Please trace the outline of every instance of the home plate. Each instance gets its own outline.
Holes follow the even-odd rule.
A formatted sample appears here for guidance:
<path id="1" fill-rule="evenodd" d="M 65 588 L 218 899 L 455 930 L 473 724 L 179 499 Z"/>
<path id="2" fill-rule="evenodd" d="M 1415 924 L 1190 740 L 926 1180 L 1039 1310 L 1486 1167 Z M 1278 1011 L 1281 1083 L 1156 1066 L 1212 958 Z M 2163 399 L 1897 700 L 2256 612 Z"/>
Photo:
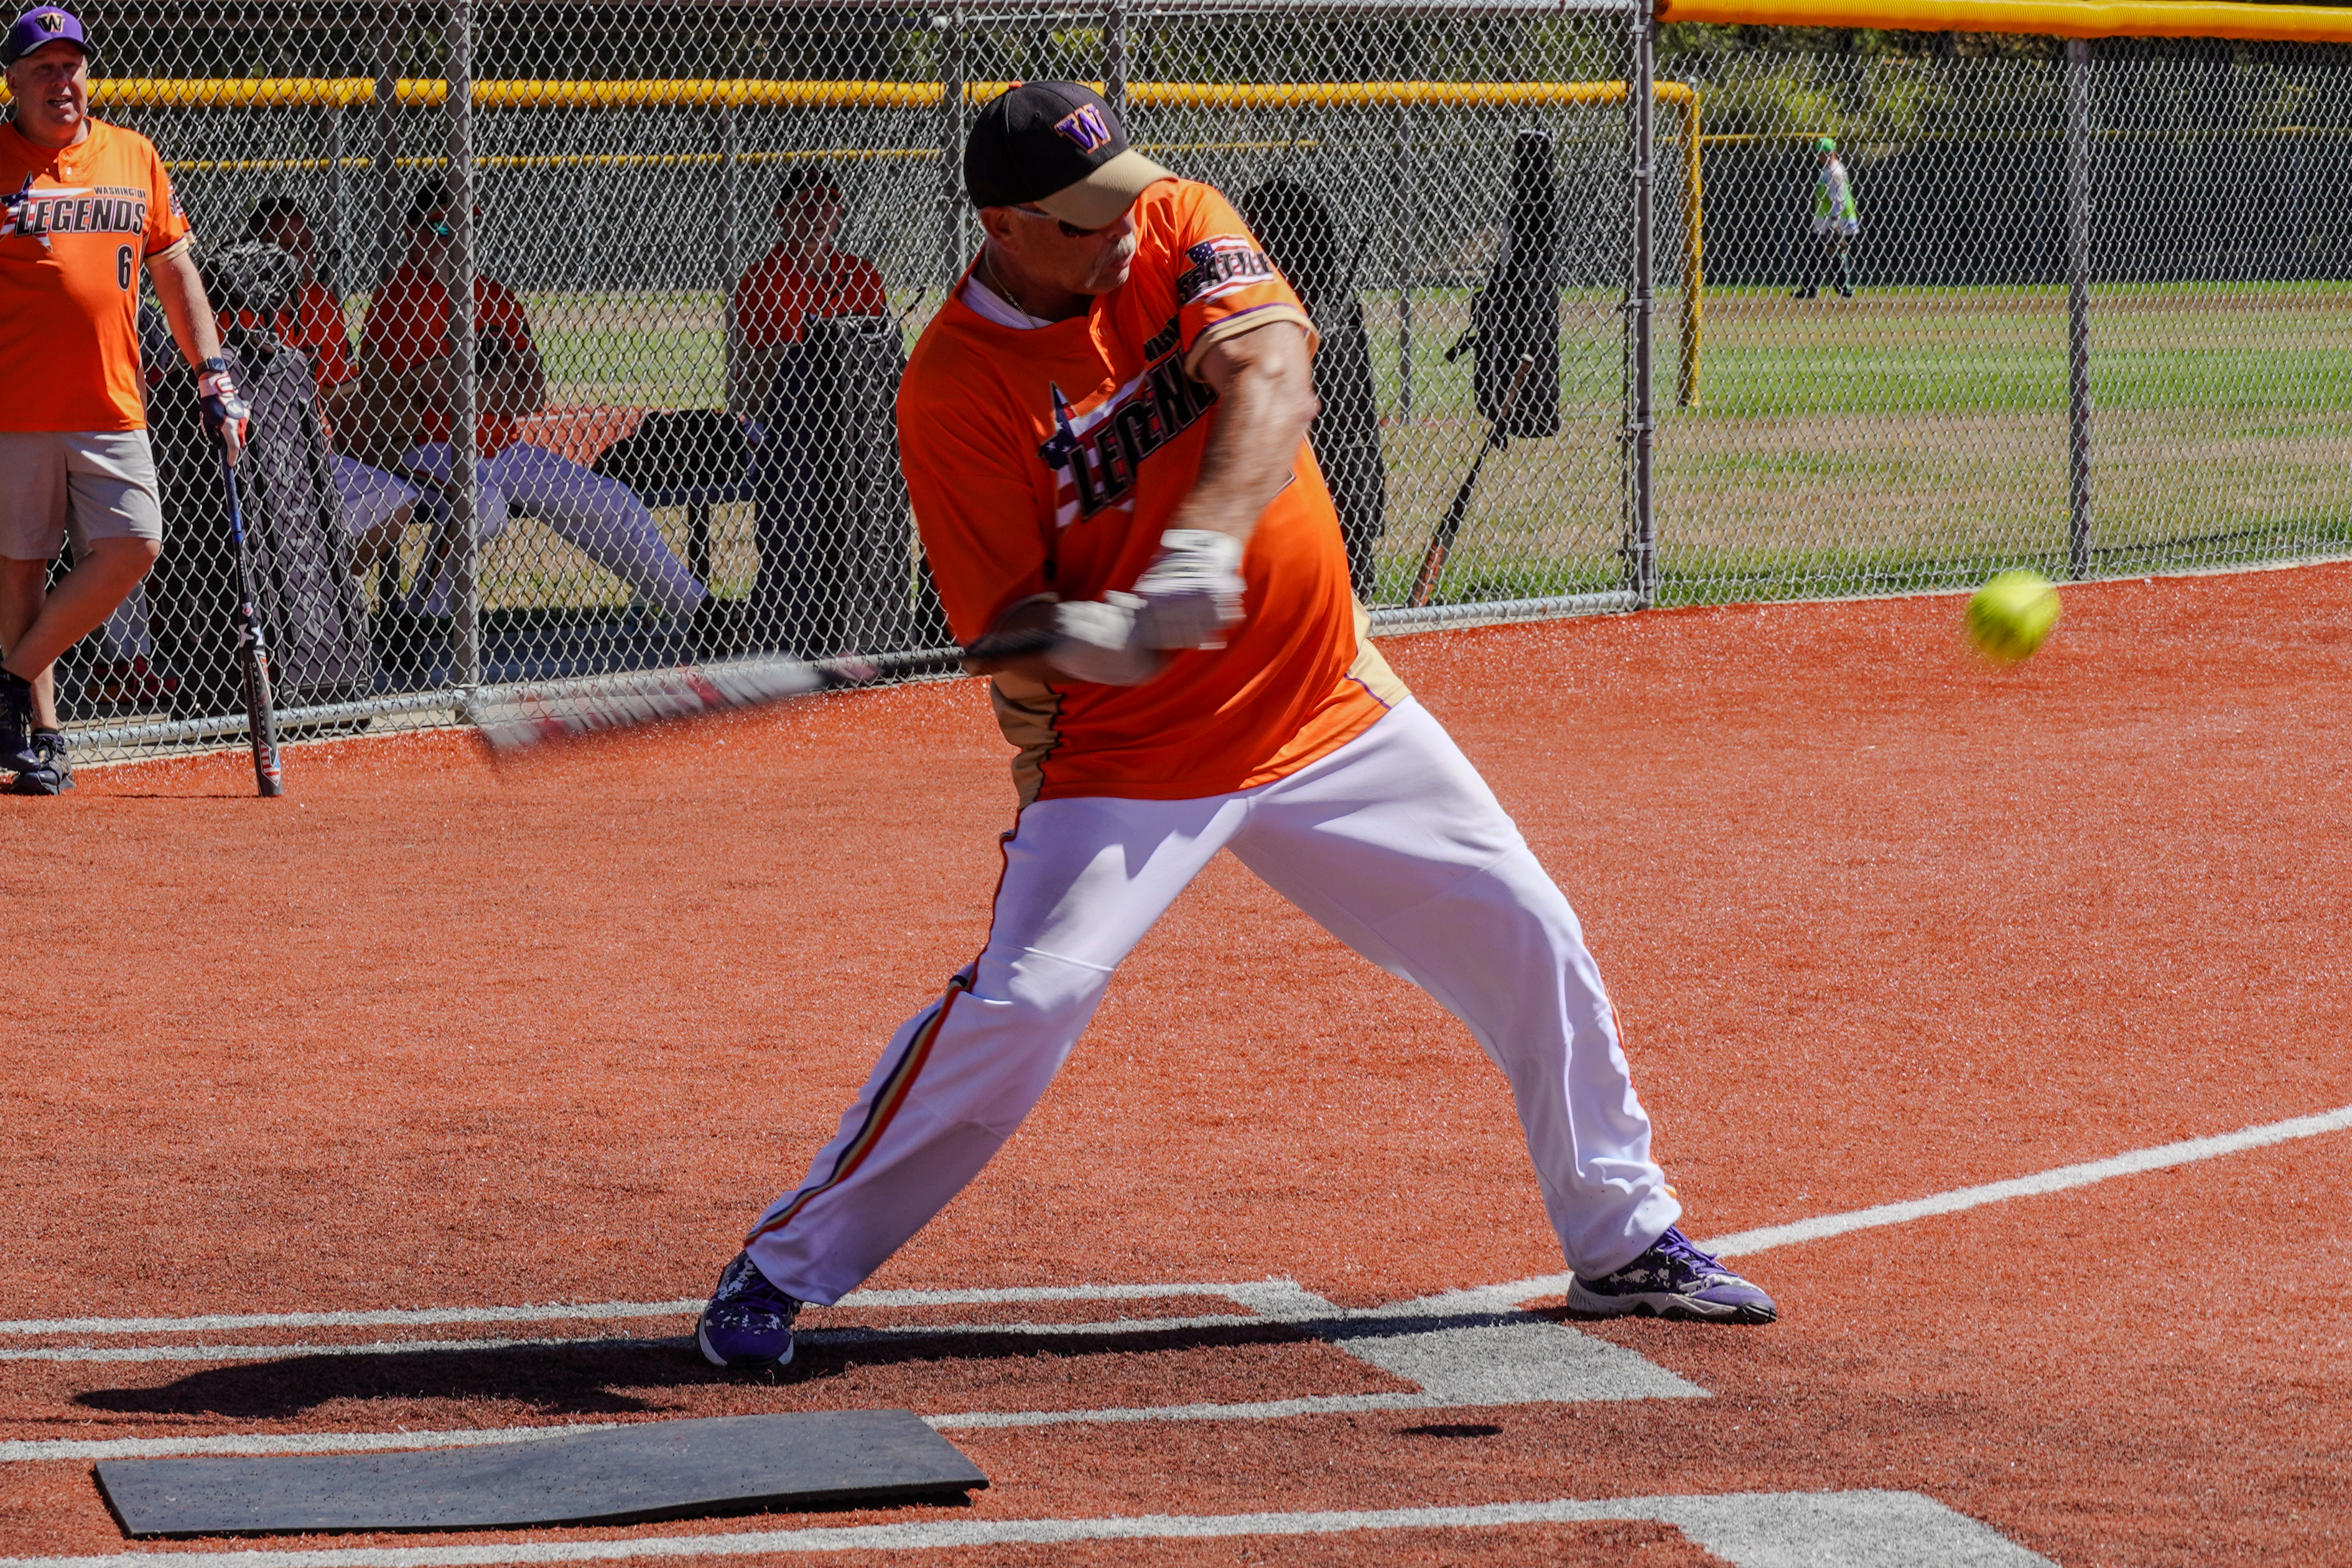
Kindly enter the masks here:
<path id="1" fill-rule="evenodd" d="M 628 1522 L 851 1503 L 885 1503 L 963 1493 L 990 1484 L 982 1472 L 913 1413 L 901 1410 L 855 1410 L 644 1423 L 567 1437 L 457 1448 L 325 1456 L 106 1461 L 95 1467 L 100 1490 L 129 1536 L 157 1537 L 352 1531 L 423 1531 Z"/>

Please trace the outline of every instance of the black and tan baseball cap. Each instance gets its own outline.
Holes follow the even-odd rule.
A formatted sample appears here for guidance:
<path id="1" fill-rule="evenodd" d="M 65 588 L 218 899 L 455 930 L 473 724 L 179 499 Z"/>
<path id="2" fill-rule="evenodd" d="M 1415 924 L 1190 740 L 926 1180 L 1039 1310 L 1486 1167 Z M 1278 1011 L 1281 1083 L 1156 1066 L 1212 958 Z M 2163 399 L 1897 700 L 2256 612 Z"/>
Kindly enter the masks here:
<path id="1" fill-rule="evenodd" d="M 964 156 L 964 186 L 976 207 L 1031 204 L 1076 227 L 1098 228 L 1118 222 L 1147 187 L 1171 173 L 1130 147 L 1116 110 L 1100 95 L 1080 83 L 1042 80 L 1017 85 L 986 105 L 969 133 Z"/>

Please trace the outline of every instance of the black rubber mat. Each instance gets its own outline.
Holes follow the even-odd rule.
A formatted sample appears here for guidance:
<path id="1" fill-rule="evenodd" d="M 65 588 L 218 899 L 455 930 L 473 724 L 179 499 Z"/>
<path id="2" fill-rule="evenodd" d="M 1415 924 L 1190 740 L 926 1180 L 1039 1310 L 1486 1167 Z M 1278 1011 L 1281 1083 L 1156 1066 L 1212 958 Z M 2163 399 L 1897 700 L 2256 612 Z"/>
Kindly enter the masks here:
<path id="1" fill-rule="evenodd" d="M 908 1411 L 860 1410 L 644 1423 L 561 1437 L 434 1450 L 339 1455 L 108 1461 L 95 1467 L 100 1490 L 129 1536 L 154 1537 L 350 1531 L 424 1531 L 638 1521 L 835 1504 L 906 1500 L 984 1488 L 988 1479 L 963 1454 Z"/>

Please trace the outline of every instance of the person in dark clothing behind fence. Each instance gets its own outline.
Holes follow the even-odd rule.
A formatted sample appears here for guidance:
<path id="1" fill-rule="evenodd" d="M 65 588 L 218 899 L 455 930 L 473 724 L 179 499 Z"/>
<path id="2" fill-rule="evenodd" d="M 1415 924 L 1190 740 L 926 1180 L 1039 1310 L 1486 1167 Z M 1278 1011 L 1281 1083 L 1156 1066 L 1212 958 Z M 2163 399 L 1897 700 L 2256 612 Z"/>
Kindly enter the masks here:
<path id="1" fill-rule="evenodd" d="M 876 266 L 835 246 L 846 206 L 835 175 L 811 165 L 788 175 L 775 204 L 778 243 L 739 279 L 730 299 L 730 331 L 735 350 L 730 405 L 763 428 L 759 450 L 756 534 L 761 560 L 750 599 L 747 622 L 754 645 L 815 656 L 845 652 L 858 629 L 844 625 L 840 605 L 848 592 L 833 526 L 844 504 L 825 423 L 842 369 L 810 335 L 810 323 L 837 317 L 887 317 L 884 279 Z"/>
<path id="2" fill-rule="evenodd" d="M 1252 189 L 1237 203 L 1239 212 L 1307 309 L 1322 341 L 1313 365 L 1313 381 L 1322 410 L 1309 426 L 1309 439 L 1339 516 L 1354 592 L 1360 602 L 1370 603 L 1376 592 L 1376 549 L 1385 528 L 1385 474 L 1368 334 L 1355 285 L 1361 247 L 1343 242 L 1328 207 L 1315 192 L 1289 181 L 1274 181 Z"/>

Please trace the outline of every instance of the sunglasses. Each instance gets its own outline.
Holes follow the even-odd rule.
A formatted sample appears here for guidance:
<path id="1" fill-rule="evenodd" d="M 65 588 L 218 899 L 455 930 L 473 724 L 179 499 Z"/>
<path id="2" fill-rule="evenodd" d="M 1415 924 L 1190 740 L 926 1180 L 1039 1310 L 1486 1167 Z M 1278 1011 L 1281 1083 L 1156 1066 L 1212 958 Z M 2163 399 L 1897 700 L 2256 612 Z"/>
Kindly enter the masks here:
<path id="1" fill-rule="evenodd" d="M 1066 237 L 1074 239 L 1097 237 L 1103 235 L 1118 226 L 1118 221 L 1094 228 L 1083 228 L 1055 217 L 1049 213 L 1031 205 L 1015 204 L 1011 210 L 1030 217 L 1056 223 L 1062 234 Z"/>

